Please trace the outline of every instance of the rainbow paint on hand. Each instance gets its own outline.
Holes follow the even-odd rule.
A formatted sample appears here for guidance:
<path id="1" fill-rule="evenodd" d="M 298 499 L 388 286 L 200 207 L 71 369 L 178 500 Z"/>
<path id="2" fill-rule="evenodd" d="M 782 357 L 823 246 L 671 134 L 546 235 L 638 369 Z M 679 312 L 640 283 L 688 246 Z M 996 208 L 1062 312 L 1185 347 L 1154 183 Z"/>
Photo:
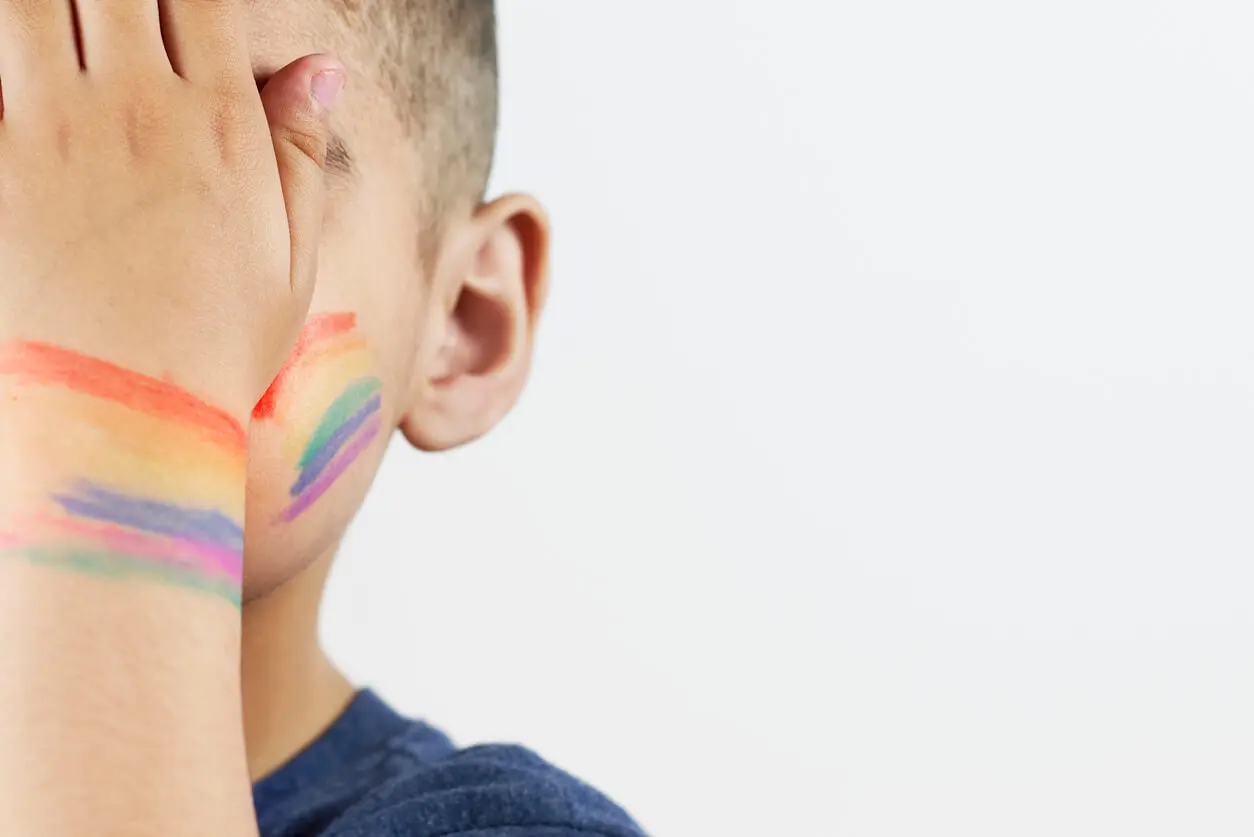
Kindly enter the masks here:
<path id="1" fill-rule="evenodd" d="M 253 418 L 258 421 L 274 420 L 282 423 L 286 439 L 283 452 L 296 473 L 289 491 L 290 502 L 275 522 L 292 522 L 309 510 L 372 445 L 382 432 L 382 382 L 375 374 L 375 358 L 365 341 L 356 334 L 357 318 L 353 313 L 337 313 L 312 316 L 303 330 L 289 360 L 255 410 Z"/>
<path id="2" fill-rule="evenodd" d="M 239 606 L 242 580 L 244 531 L 241 523 L 246 473 L 247 432 L 237 419 L 176 386 L 89 356 L 47 344 L 16 342 L 0 345 L 0 376 L 20 387 L 23 409 L 33 409 L 42 421 L 22 434 L 68 476 L 65 486 L 33 501 L 0 527 L 0 557 L 113 579 L 146 579 L 216 595 Z"/>

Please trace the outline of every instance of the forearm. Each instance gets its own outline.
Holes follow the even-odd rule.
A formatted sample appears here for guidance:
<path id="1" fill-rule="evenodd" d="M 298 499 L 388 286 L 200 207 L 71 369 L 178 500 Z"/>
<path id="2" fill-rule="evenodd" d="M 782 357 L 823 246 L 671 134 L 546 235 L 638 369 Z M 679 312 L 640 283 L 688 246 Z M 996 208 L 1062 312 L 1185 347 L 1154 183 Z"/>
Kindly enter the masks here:
<path id="1" fill-rule="evenodd" d="M 5 834 L 35 837 L 102 835 L 122 837 L 242 836 L 256 833 L 248 785 L 239 708 L 237 626 L 215 603 L 187 601 L 186 593 L 152 587 L 119 589 L 112 582 L 9 562 L 0 572 L 0 806 Z"/>
<path id="2" fill-rule="evenodd" d="M 240 837 L 256 833 L 246 768 L 239 694 L 239 609 L 244 485 L 242 424 L 170 385 L 67 353 L 33 354 L 20 344 L 0 345 L 0 681 L 0 806 L 5 834 L 57 837 L 61 835 L 135 835 Z"/>

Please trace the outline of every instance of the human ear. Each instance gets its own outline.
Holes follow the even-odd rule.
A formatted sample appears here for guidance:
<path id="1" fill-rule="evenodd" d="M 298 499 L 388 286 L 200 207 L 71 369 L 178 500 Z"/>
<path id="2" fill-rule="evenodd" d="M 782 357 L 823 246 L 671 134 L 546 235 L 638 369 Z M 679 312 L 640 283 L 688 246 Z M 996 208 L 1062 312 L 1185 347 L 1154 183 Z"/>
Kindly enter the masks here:
<path id="1" fill-rule="evenodd" d="M 536 328 L 547 293 L 549 224 L 545 211 L 533 197 L 511 194 L 479 208 L 470 222 L 450 236 L 435 272 L 439 344 L 420 367 L 411 404 L 401 423 L 402 433 L 419 449 L 433 451 L 450 449 L 480 437 L 498 424 L 517 402 L 530 370 Z"/>

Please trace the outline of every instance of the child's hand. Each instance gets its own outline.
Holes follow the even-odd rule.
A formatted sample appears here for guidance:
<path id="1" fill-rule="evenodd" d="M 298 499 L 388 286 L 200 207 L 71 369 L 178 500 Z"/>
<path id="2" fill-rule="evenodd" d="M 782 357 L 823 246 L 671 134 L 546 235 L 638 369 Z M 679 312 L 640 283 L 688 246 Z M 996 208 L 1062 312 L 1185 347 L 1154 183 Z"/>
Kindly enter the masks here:
<path id="1" fill-rule="evenodd" d="M 4 99 L 0 130 L 0 345 L 13 340 L 49 343 L 176 383 L 244 419 L 281 366 L 297 335 L 311 297 L 322 212 L 327 110 L 344 78 L 341 64 L 326 56 L 308 56 L 279 71 L 259 96 L 248 56 L 241 3 L 230 0 L 92 0 L 6 0 L 0 4 L 0 87 Z M 77 5 L 78 37 L 70 9 Z"/>

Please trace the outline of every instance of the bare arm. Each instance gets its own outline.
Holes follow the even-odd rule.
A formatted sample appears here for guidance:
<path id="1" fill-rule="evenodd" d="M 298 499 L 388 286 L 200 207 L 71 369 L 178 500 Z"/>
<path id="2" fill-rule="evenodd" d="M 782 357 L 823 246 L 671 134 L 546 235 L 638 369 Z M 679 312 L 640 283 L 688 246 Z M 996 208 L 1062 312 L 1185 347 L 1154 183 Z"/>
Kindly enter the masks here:
<path id="1" fill-rule="evenodd" d="M 243 560 L 244 467 L 249 413 L 289 353 L 310 302 L 322 208 L 327 109 L 344 69 L 327 56 L 307 56 L 276 73 L 259 96 L 251 69 L 239 0 L 15 0 L 0 6 L 0 616 L 0 832 L 18 837 L 85 835 L 246 837 L 257 833 L 245 761 L 239 689 L 240 586 Z"/>
<path id="2" fill-rule="evenodd" d="M 241 422 L 173 386 L 70 351 L 40 344 L 11 342 L 0 346 L 4 480 L 0 495 L 0 804 L 7 834 L 248 835 L 256 832 L 245 760 L 239 696 L 239 597 L 242 566 L 245 436 Z"/>

